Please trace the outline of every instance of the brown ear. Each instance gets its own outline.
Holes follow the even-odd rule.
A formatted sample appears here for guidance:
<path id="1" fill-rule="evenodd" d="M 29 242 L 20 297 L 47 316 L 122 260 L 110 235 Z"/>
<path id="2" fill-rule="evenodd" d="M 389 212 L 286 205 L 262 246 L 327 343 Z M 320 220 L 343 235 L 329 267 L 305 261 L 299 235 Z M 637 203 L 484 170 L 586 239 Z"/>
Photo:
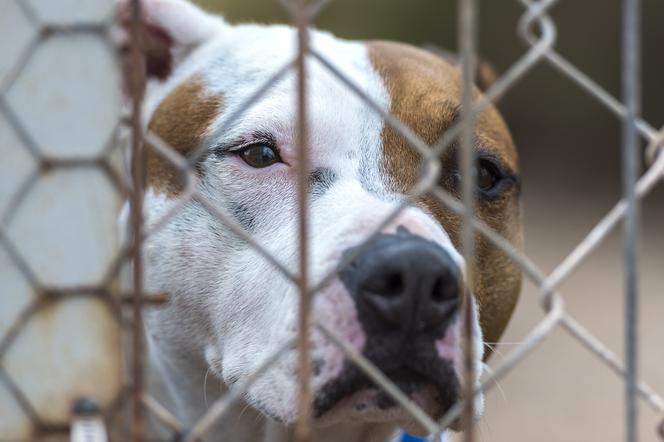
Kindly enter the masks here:
<path id="1" fill-rule="evenodd" d="M 142 28 L 141 37 L 146 63 L 146 72 L 148 79 L 164 80 L 169 77 L 175 67 L 194 49 L 207 41 L 229 26 L 219 17 L 209 14 L 186 0 L 141 0 L 141 6 Z M 117 0 L 118 10 L 118 21 L 122 42 L 121 49 L 126 52 L 129 47 L 129 39 L 132 13 L 130 0 Z"/>
<path id="2" fill-rule="evenodd" d="M 475 83 L 478 88 L 483 92 L 485 92 L 494 84 L 498 77 L 497 73 L 492 64 L 480 58 L 478 64 Z M 443 58 L 452 64 L 458 66 L 460 62 L 458 55 L 433 45 L 425 45 L 424 48 L 429 51 Z"/>
<path id="3" fill-rule="evenodd" d="M 480 59 L 477 72 L 477 77 L 476 82 L 479 89 L 485 92 L 497 81 L 498 75 L 493 65 L 485 60 Z"/>

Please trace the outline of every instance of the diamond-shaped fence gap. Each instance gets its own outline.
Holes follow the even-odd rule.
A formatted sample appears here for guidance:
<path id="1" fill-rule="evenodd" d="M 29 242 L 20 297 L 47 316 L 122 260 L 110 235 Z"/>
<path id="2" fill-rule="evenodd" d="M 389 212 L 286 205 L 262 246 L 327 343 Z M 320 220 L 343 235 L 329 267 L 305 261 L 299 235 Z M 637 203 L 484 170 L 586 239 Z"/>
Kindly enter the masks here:
<path id="1" fill-rule="evenodd" d="M 529 51 L 511 65 L 480 98 L 474 101 L 471 111 L 472 114 L 477 114 L 490 105 L 497 101 L 525 75 L 540 62 L 553 46 L 556 40 L 556 29 L 554 24 L 546 13 L 558 0 L 547 0 L 536 10 L 529 9 L 526 14 L 522 16 L 519 22 L 520 32 L 525 32 L 537 22 L 541 30 L 541 38 L 534 43 Z M 446 131 L 434 145 L 434 150 L 439 156 L 449 144 L 459 136 L 462 126 L 456 123 Z"/>
<path id="2" fill-rule="evenodd" d="M 561 324 L 565 330 L 571 334 L 577 341 L 600 359 L 613 371 L 623 379 L 625 376 L 625 369 L 624 362 L 613 352 L 581 325 L 578 321 L 567 313 L 562 319 Z M 646 383 L 641 381 L 638 386 L 638 392 L 644 401 L 654 410 L 658 412 L 664 413 L 664 398 L 656 392 Z"/>
<path id="3" fill-rule="evenodd" d="M 547 291 L 554 289 L 568 277 L 577 267 L 608 235 L 621 220 L 625 213 L 626 205 L 624 200 L 620 200 L 591 230 L 588 234 L 551 273 L 544 282 L 544 290 Z M 636 184 L 636 193 L 639 198 L 645 197 L 660 181 L 664 173 L 664 155 L 659 155 L 656 160 L 646 171 Z"/>
<path id="4" fill-rule="evenodd" d="M 547 62 L 564 74 L 572 81 L 579 85 L 579 87 L 602 103 L 608 109 L 622 119 L 625 115 L 625 106 L 587 75 L 567 60 L 552 47 L 550 47 L 542 54 Z M 642 118 L 637 117 L 637 127 L 642 134 L 651 141 L 655 138 L 656 131 Z M 537 39 L 531 28 L 525 26 L 519 34 L 528 45 L 535 47 L 541 40 Z M 523 5 L 528 8 L 532 8 L 534 0 L 517 0 Z"/>

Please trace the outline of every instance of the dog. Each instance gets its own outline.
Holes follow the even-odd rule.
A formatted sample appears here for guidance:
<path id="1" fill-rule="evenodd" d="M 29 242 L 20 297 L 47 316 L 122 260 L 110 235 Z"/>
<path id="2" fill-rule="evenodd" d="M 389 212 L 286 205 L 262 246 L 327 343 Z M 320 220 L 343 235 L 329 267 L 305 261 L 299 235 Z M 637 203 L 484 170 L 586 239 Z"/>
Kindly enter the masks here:
<path id="1" fill-rule="evenodd" d="M 484 341 L 497 342 L 515 306 L 521 285 L 520 269 L 501 252 L 478 234 L 472 281 L 465 281 L 466 264 L 459 251 L 462 219 L 428 194 L 404 210 L 363 249 L 358 248 L 417 182 L 422 169 L 422 157 L 404 138 L 318 62 L 307 59 L 308 148 L 311 170 L 307 190 L 309 201 L 310 278 L 313 286 L 328 274 L 336 275 L 312 298 L 312 320 L 322 323 L 371 361 L 432 418 L 439 418 L 462 397 L 462 317 L 459 313 L 464 289 L 472 292 L 476 385 L 483 367 Z M 287 269 L 298 274 L 297 139 L 297 72 L 293 69 L 229 124 L 224 123 L 254 92 L 297 54 L 297 30 L 284 25 L 232 24 L 184 0 L 143 0 L 145 54 L 148 82 L 142 117 L 146 128 L 188 159 L 199 149 L 205 153 L 195 162 L 196 188 L 206 200 L 230 216 Z M 247 379 L 270 355 L 298 334 L 298 287 L 197 201 L 189 201 L 144 242 L 146 290 L 170 294 L 169 305 L 145 311 L 146 338 L 150 356 L 152 392 L 187 425 L 193 425 L 212 402 Z M 387 41 L 349 41 L 312 29 L 309 44 L 379 105 L 411 128 L 425 143 L 433 144 L 460 118 L 461 72 L 455 61 L 413 46 Z M 316 441 L 384 441 L 393 437 L 399 427 L 420 435 L 427 432 L 368 379 L 315 327 L 310 338 L 314 427 Z M 498 111 L 492 105 L 478 115 L 475 126 L 477 193 L 476 215 L 519 248 L 522 241 L 519 199 L 518 157 L 510 132 Z M 297 417 L 297 348 L 288 348 L 205 437 L 211 441 L 290 440 Z M 148 145 L 145 210 L 148 229 L 170 211 L 186 191 L 180 172 L 167 160 Z M 437 184 L 458 198 L 461 192 L 457 142 L 440 157 L 442 170 Z M 481 68 L 476 95 L 491 84 L 491 75 Z M 476 398 L 476 417 L 482 414 L 483 398 Z"/>

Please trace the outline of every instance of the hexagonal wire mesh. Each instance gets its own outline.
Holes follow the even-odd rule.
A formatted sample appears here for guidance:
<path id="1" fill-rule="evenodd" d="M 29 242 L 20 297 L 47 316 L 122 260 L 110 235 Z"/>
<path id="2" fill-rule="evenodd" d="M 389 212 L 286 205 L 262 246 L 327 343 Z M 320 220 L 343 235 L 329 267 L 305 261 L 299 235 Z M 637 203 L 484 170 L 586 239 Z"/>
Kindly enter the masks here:
<path id="1" fill-rule="evenodd" d="M 119 405 L 122 389 L 119 301 L 112 260 L 120 252 L 116 219 L 125 185 L 111 157 L 117 154 L 115 134 L 119 126 L 120 80 L 114 48 L 107 32 L 114 20 L 113 5 L 104 1 L 86 2 L 86 7 L 62 9 L 52 1 L 12 1 L 2 3 L 3 59 L 0 65 L 0 148 L 4 155 L 0 201 L 0 253 L 3 294 L 0 313 L 0 439 L 15 441 L 68 432 L 72 405 L 78 397 L 93 397 L 98 405 L 109 411 Z"/>
<path id="2" fill-rule="evenodd" d="M 46 393 L 25 388 L 25 355 L 15 349 L 37 349 L 51 356 L 45 367 L 77 361 L 61 361 L 37 330 L 31 330 L 31 320 L 50 308 L 54 343 L 73 342 L 83 355 L 92 342 L 106 342 L 116 349 L 113 326 L 94 326 L 96 333 L 81 339 L 82 331 L 72 327 L 83 312 L 95 318 L 119 319 L 120 303 L 125 299 L 112 283 L 119 269 L 131 256 L 136 275 L 133 292 L 127 295 L 133 302 L 133 375 L 129 384 L 134 402 L 133 439 L 142 440 L 143 407 L 182 439 L 191 442 L 201 439 L 209 429 L 288 348 L 298 344 L 300 373 L 308 374 L 307 340 L 310 298 L 333 279 L 333 272 L 314 284 L 307 279 L 306 245 L 306 167 L 302 167 L 298 179 L 300 214 L 300 273 L 294 276 L 259 244 L 230 215 L 216 208 L 197 188 L 194 166 L 202 151 L 185 158 L 151 132 L 142 133 L 139 119 L 141 74 L 134 70 L 134 107 L 129 124 L 133 130 L 133 160 L 131 191 L 133 241 L 120 250 L 110 270 L 104 261 L 115 252 L 106 240 L 94 236 L 99 223 L 107 229 L 110 216 L 81 217 L 82 226 L 69 226 L 71 214 L 90 207 L 89 191 L 102 196 L 98 200 L 109 201 L 112 188 L 126 190 L 110 159 L 113 143 L 89 152 L 102 134 L 112 133 L 113 112 L 64 133 L 61 126 L 71 124 L 71 119 L 45 112 L 54 99 L 49 84 L 59 84 L 82 62 L 81 51 L 92 51 L 99 65 L 108 67 L 106 55 L 100 55 L 109 22 L 89 9 L 76 10 L 75 23 L 62 23 L 72 17 L 49 2 L 10 3 L 5 17 L 18 41 L 0 67 L 0 103 L 3 151 L 12 148 L 0 198 L 2 225 L 0 232 L 3 284 L 13 293 L 23 293 L 0 315 L 0 403 L 6 412 L 0 422 L 16 423 L 14 438 L 27 438 L 66 429 L 66 414 L 51 416 L 42 406 Z M 277 72 L 234 112 L 225 117 L 220 130 L 227 128 L 293 68 L 298 72 L 299 112 L 299 141 L 306 140 L 305 71 L 307 63 L 319 63 L 399 133 L 423 156 L 425 167 L 419 181 L 391 215 L 376 230 L 376 234 L 419 196 L 430 194 L 465 219 L 465 259 L 472 259 L 471 237 L 477 232 L 515 261 L 542 292 L 542 307 L 547 315 L 476 389 L 466 386 L 466 397 L 491 388 L 557 327 L 561 327 L 626 381 L 628 441 L 636 440 L 634 411 L 637 396 L 660 414 L 664 413 L 664 399 L 646 384 L 635 379 L 635 303 L 637 296 L 633 280 L 637 204 L 664 176 L 664 135 L 638 116 L 638 1 L 625 0 L 624 45 L 625 105 L 618 101 L 555 51 L 556 27 L 547 13 L 557 0 L 519 0 L 524 7 L 518 31 L 530 48 L 483 96 L 472 102 L 470 92 L 473 69 L 475 13 L 472 0 L 462 0 L 460 20 L 464 82 L 463 118 L 430 147 L 416 133 L 378 104 L 322 54 L 307 46 L 307 28 L 327 1 L 310 4 L 303 0 L 292 2 L 283 1 L 298 27 L 299 51 L 297 58 Z M 542 59 L 551 64 L 625 122 L 625 196 L 548 276 L 485 223 L 472 216 L 472 192 L 466 186 L 462 202 L 436 185 L 440 154 L 455 138 L 467 139 L 475 115 L 504 94 Z M 185 205 L 195 200 L 299 287 L 301 304 L 299 339 L 284 343 L 277 352 L 265 359 L 258 369 L 211 406 L 191 428 L 184 428 L 175 416 L 143 390 L 140 311 L 143 304 L 140 249 L 142 241 L 161 227 Z M 626 221 L 627 329 L 628 356 L 626 365 L 567 312 L 557 288 L 622 219 Z M 145 232 L 141 215 L 143 142 L 182 173 L 185 189 L 170 212 Z M 323 323 L 312 323 L 353 363 L 434 435 L 462 414 L 471 415 L 473 401 L 466 400 L 450 409 L 440 421 L 434 421 L 391 382 L 379 369 Z M 72 397 L 87 396 L 119 406 L 120 398 L 108 399 L 120 389 L 100 394 L 99 387 L 88 390 L 66 378 L 58 386 L 62 402 L 70 406 Z M 636 180 L 637 135 L 648 141 L 649 168 Z M 45 234 L 34 214 L 43 209 L 62 231 L 54 239 Z M 66 63 L 51 63 L 53 50 L 66 52 L 76 46 L 78 53 Z M 300 416 L 309 416 L 308 384 L 301 381 Z M 70 106 L 85 109 L 86 101 L 95 95 L 73 91 Z M 30 76 L 42 79 L 47 66 L 53 80 L 32 93 Z M 65 245 L 77 244 L 82 250 L 67 249 L 65 265 L 51 259 Z M 309 420 L 299 419 L 297 439 L 309 439 Z M 105 365 L 85 369 L 103 374 L 104 379 L 120 378 Z M 91 70 L 86 78 L 108 79 L 108 73 L 97 66 Z M 141 63 L 137 39 L 131 39 L 133 63 Z M 141 18 L 136 8 L 131 27 L 137 36 Z M 74 181 L 87 182 L 85 191 L 75 188 Z M 35 253 L 37 246 L 45 246 L 50 253 Z M 300 156 L 305 153 L 305 143 L 298 142 Z M 65 194 L 68 201 L 52 204 Z M 472 430 L 465 432 L 467 441 L 473 438 Z M 98 304 L 83 306 L 89 298 Z M 470 142 L 464 142 L 465 151 L 470 152 Z M 30 211 L 30 197 L 37 206 Z M 365 248 L 375 234 L 365 239 Z"/>

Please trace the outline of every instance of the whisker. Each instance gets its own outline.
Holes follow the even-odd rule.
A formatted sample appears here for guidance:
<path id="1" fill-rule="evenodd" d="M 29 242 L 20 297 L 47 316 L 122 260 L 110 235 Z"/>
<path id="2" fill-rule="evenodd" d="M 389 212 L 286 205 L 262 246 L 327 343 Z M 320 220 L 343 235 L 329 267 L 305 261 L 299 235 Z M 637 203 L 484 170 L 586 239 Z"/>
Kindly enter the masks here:
<path id="1" fill-rule="evenodd" d="M 250 405 L 250 404 L 247 403 L 243 408 L 239 414 L 236 420 L 237 423 L 243 416 L 245 412 L 249 409 Z"/>
<path id="2" fill-rule="evenodd" d="M 495 381 L 496 386 L 501 394 L 502 397 L 505 403 L 508 403 L 507 397 L 505 392 L 502 386 L 498 380 L 493 380 L 494 383 Z M 494 372 L 491 367 L 487 364 L 483 362 L 482 363 L 482 364 L 484 371 L 488 373 L 488 375 L 492 376 Z"/>
<path id="3" fill-rule="evenodd" d="M 495 353 L 501 358 L 504 359 L 504 354 L 500 351 L 496 345 L 492 345 L 492 343 L 486 343 L 485 341 L 484 345 Z"/>
<path id="4" fill-rule="evenodd" d="M 256 425 L 266 420 L 265 416 L 262 413 L 258 412 L 256 412 L 254 418 L 254 425 Z"/>
<path id="5" fill-rule="evenodd" d="M 522 341 L 510 342 L 506 341 L 503 341 L 499 342 L 484 342 L 485 345 L 518 345 L 523 343 Z"/>
<path id="6" fill-rule="evenodd" d="M 208 408 L 209 410 L 209 406 L 207 396 L 207 384 L 208 376 L 210 372 L 210 368 L 208 367 L 205 374 L 204 378 L 203 389 L 204 403 L 207 411 Z"/>

